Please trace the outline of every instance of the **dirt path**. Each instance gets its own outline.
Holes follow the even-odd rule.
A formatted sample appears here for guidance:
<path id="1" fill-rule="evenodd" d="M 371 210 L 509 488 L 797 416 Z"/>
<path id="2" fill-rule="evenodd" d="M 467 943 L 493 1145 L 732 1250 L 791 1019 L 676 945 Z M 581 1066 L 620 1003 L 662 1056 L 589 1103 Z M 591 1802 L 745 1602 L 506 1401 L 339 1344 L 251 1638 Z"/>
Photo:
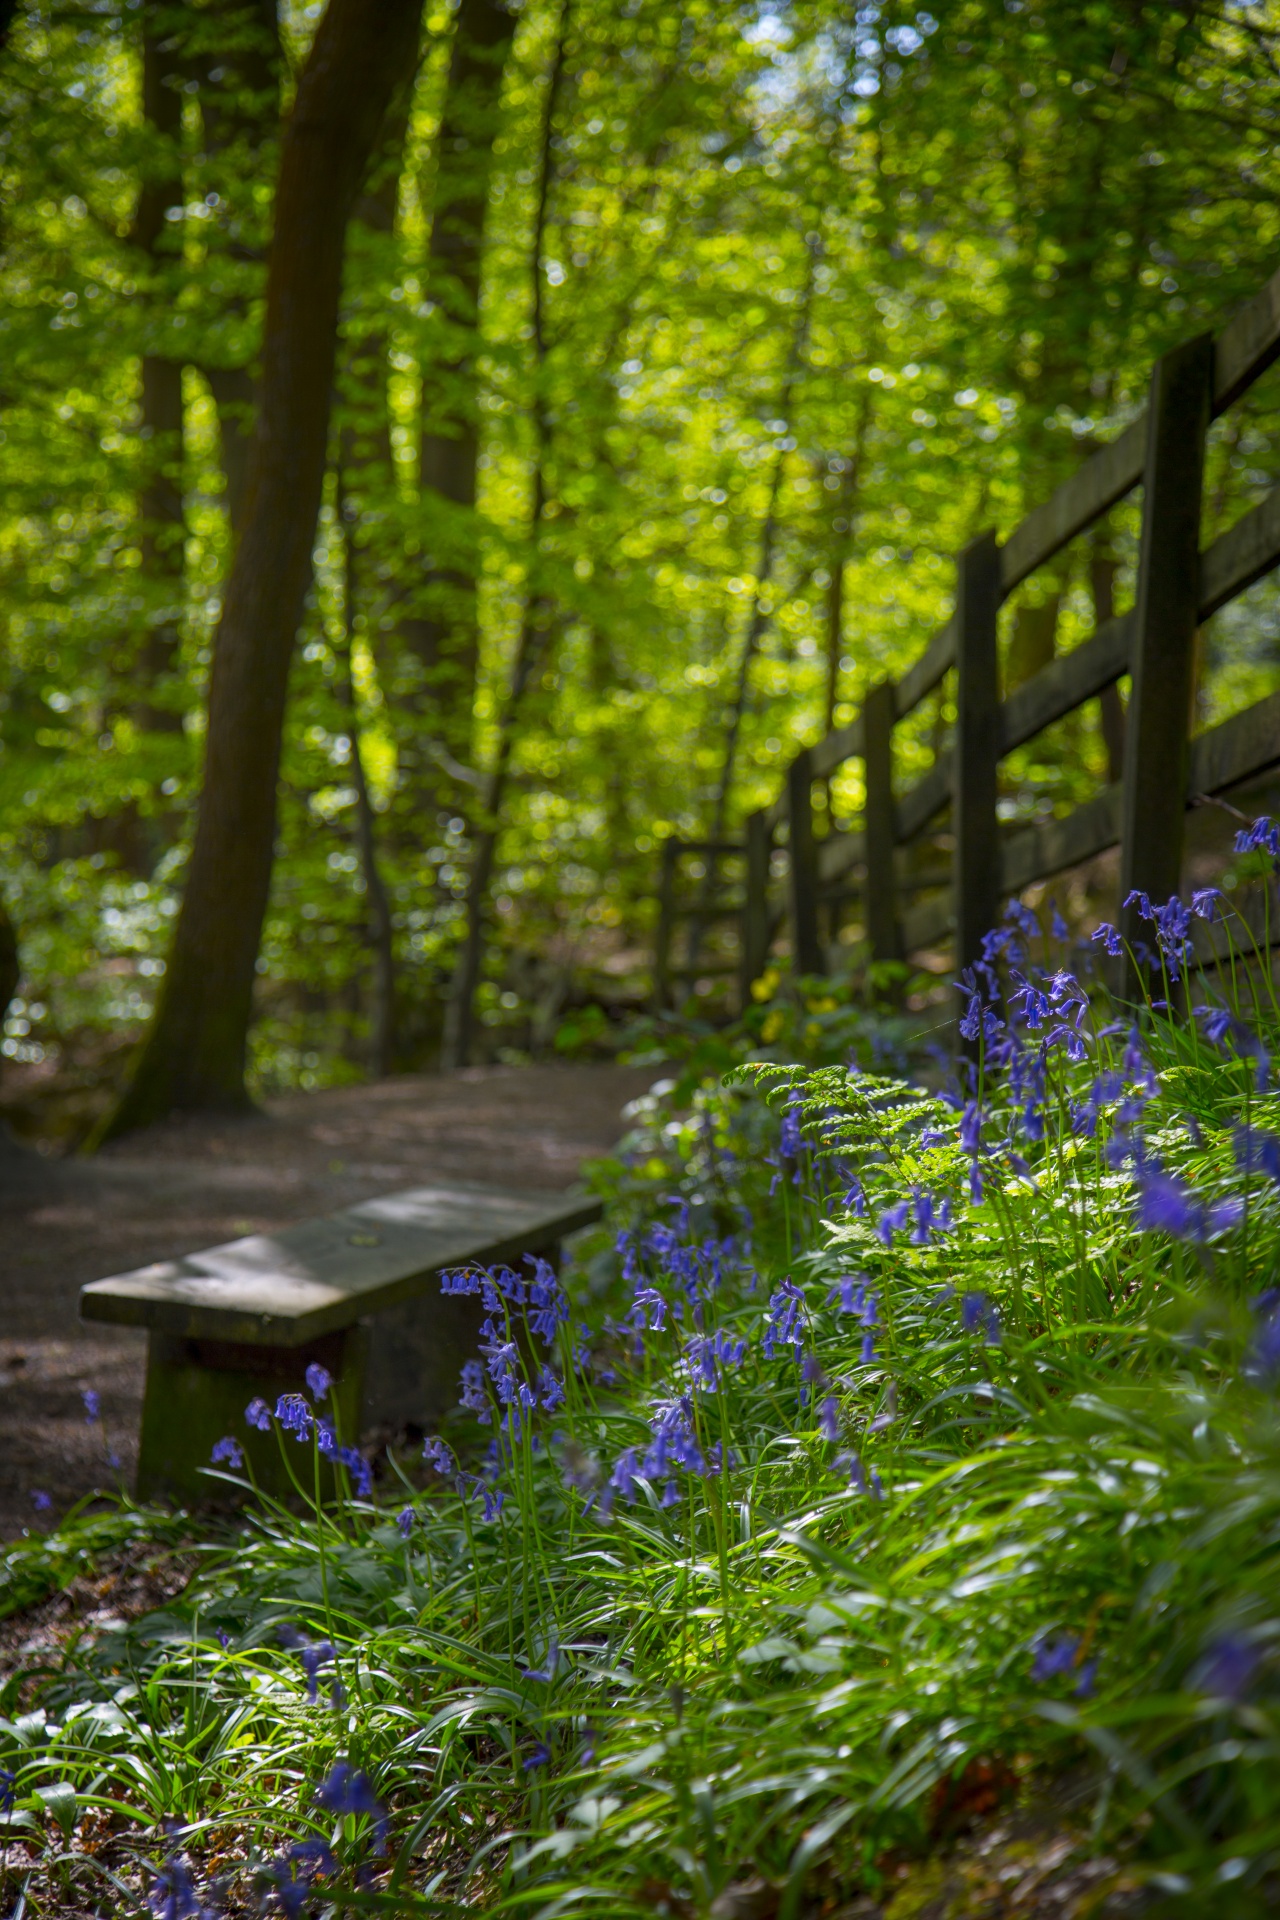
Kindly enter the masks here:
<path id="1" fill-rule="evenodd" d="M 49 1160 L 31 1152 L 0 1148 L 0 1537 L 11 1538 L 37 1518 L 33 1495 L 51 1496 L 50 1518 L 114 1476 L 107 1454 L 117 1456 L 126 1481 L 132 1472 L 142 1385 L 144 1335 L 80 1325 L 77 1292 L 85 1281 L 287 1223 L 423 1180 L 449 1177 L 553 1189 L 573 1182 L 584 1159 L 609 1149 L 624 1129 L 622 1106 L 653 1083 L 654 1068 L 549 1066 L 475 1069 L 439 1077 L 411 1076 L 273 1101 L 265 1117 L 236 1122 L 175 1124 L 125 1141 L 93 1159 Z M 106 1431 L 86 1422 L 81 1394 L 88 1387 L 100 1393 Z"/>

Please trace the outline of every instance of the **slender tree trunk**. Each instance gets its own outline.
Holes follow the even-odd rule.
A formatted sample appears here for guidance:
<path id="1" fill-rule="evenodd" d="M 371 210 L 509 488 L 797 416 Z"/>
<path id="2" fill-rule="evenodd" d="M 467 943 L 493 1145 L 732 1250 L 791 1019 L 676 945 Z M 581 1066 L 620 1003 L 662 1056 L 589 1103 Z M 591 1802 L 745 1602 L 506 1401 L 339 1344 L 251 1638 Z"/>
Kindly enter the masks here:
<path id="1" fill-rule="evenodd" d="M 337 475 L 337 492 L 344 539 L 344 608 L 345 652 L 341 693 L 347 711 L 352 773 L 356 792 L 356 839 L 368 913 L 368 927 L 374 965 L 374 987 L 370 1037 L 370 1072 L 376 1077 L 384 1077 L 392 1071 L 395 1047 L 395 970 L 391 905 L 377 858 L 373 808 L 362 753 L 358 702 L 354 674 L 355 621 L 358 602 L 357 517 L 354 505 L 345 499 L 342 472 Z"/>
<path id="2" fill-rule="evenodd" d="M 171 697 L 184 590 L 186 533 L 183 494 L 184 422 L 181 361 L 148 351 L 141 362 L 141 434 L 146 450 L 145 474 L 138 502 L 142 570 L 151 598 L 139 659 L 138 723 L 147 730 L 179 731 L 183 721 Z M 175 229 L 167 214 L 182 207 L 184 197 L 180 147 L 183 97 L 182 50 L 173 31 L 175 8 L 163 0 L 147 0 L 142 19 L 142 106 L 150 143 L 130 239 L 145 257 L 153 304 L 153 322 L 161 322 L 171 303 L 173 288 L 165 285 L 165 267 L 176 264 L 175 248 L 165 242 Z"/>
<path id="3" fill-rule="evenodd" d="M 263 254 L 252 197 L 279 131 L 282 53 L 276 0 L 219 0 L 203 11 L 194 33 L 205 159 L 216 163 L 215 178 L 220 200 L 215 227 L 216 240 L 238 266 L 262 261 Z M 217 412 L 227 515 L 234 534 L 242 526 L 257 396 L 255 375 L 248 363 L 203 366 Z M 237 299 L 229 309 L 234 316 L 243 312 L 243 303 Z"/>
<path id="4" fill-rule="evenodd" d="M 469 763 L 478 653 L 478 532 L 475 521 L 479 433 L 476 367 L 480 344 L 479 313 L 483 247 L 504 71 L 514 34 L 515 16 L 500 0 L 460 0 L 438 137 L 426 275 L 427 293 L 435 308 L 433 350 L 423 357 L 420 411 L 419 471 L 424 527 L 430 544 L 428 563 L 412 597 L 417 609 L 404 619 L 401 631 L 416 664 L 416 713 L 450 756 Z M 438 774 L 418 768 L 420 786 L 438 788 Z"/>
<path id="5" fill-rule="evenodd" d="M 539 548 L 546 505 L 547 468 L 551 439 L 551 424 L 545 389 L 546 337 L 544 306 L 544 250 L 548 209 L 554 174 L 553 142 L 557 105 L 565 69 L 571 0 L 562 0 L 556 44 L 546 94 L 540 148 L 539 189 L 531 251 L 535 451 L 530 526 L 530 562 L 524 609 L 507 699 L 500 723 L 494 763 L 488 775 L 473 838 L 473 851 L 465 905 L 465 931 L 446 1014 L 441 1060 L 447 1068 L 467 1065 L 474 1038 L 474 1002 L 482 971 L 486 912 L 515 735 L 527 686 L 545 658 L 552 608 L 539 583 Z"/>
<path id="6" fill-rule="evenodd" d="M 304 69 L 283 141 L 267 282 L 261 399 L 250 463 L 244 523 L 226 589 L 211 675 L 204 781 L 188 878 L 157 1010 L 131 1085 L 102 1132 L 109 1138 L 179 1110 L 246 1110 L 244 1065 L 257 956 L 271 878 L 277 810 L 277 781 L 289 670 L 311 572 L 312 547 L 324 478 L 345 236 L 348 218 L 396 83 L 415 62 L 422 0 L 329 0 Z"/>

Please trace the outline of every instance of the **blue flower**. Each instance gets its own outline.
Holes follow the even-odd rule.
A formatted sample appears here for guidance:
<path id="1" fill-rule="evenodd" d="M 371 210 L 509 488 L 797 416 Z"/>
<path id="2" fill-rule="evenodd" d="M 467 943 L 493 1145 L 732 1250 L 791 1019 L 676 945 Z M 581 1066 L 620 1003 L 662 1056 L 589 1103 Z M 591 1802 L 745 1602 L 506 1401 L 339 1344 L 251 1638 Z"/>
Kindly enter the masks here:
<path id="1" fill-rule="evenodd" d="M 213 1909 L 205 1907 L 197 1896 L 189 1870 L 177 1855 L 172 1855 L 158 1872 L 156 1879 L 148 1895 L 148 1903 L 156 1920 L 207 1920 L 212 1920 Z"/>
<path id="2" fill-rule="evenodd" d="M 235 1439 L 228 1436 L 216 1442 L 212 1449 L 211 1458 L 215 1464 L 225 1463 L 234 1470 L 238 1470 L 242 1467 L 244 1460 L 243 1450 Z"/>
<path id="3" fill-rule="evenodd" d="M 260 1397 L 254 1397 L 245 1409 L 245 1420 L 250 1427 L 263 1431 L 271 1431 L 271 1413 L 267 1402 Z"/>
<path id="4" fill-rule="evenodd" d="M 374 1820 L 375 1853 L 385 1853 L 389 1817 L 375 1795 L 364 1772 L 353 1770 L 349 1764 L 340 1761 L 335 1763 L 324 1784 L 316 1790 L 315 1798 L 318 1804 L 339 1815 L 368 1815 Z"/>
<path id="5" fill-rule="evenodd" d="M 1269 817 L 1261 816 L 1252 823 L 1251 827 L 1238 832 L 1234 841 L 1235 852 L 1265 851 L 1275 860 L 1280 860 L 1280 832 L 1273 826 Z"/>
<path id="6" fill-rule="evenodd" d="M 38 1512 L 45 1512 L 50 1510 L 53 1504 L 51 1496 L 43 1490 L 32 1490 L 31 1497 L 34 1509 Z"/>
<path id="7" fill-rule="evenodd" d="M 1190 1677 L 1189 1684 L 1192 1690 L 1207 1696 L 1238 1702 L 1247 1696 L 1261 1662 L 1261 1654 L 1256 1646 L 1239 1633 L 1226 1633 L 1211 1643 Z"/>
<path id="8" fill-rule="evenodd" d="M 961 1309 L 962 1327 L 965 1332 L 971 1334 L 981 1330 L 987 1345 L 994 1346 L 1001 1344 L 1001 1324 L 998 1311 L 983 1292 L 974 1290 L 963 1295 Z"/>
<path id="9" fill-rule="evenodd" d="M 313 1424 L 313 1416 L 310 1408 L 300 1393 L 286 1393 L 278 1398 L 274 1416 L 281 1427 L 292 1434 L 297 1441 L 304 1441 L 309 1437 Z"/>
<path id="10" fill-rule="evenodd" d="M 1210 924 L 1222 918 L 1220 903 L 1225 903 L 1225 896 L 1220 889 L 1212 887 L 1192 891 L 1192 912 Z"/>
<path id="11" fill-rule="evenodd" d="M 1242 1215 L 1243 1202 L 1234 1196 L 1216 1202 L 1206 1208 L 1183 1182 L 1163 1171 L 1152 1161 L 1138 1167 L 1136 1223 L 1140 1230 L 1168 1232 L 1174 1238 L 1197 1242 L 1236 1225 Z"/>
<path id="12" fill-rule="evenodd" d="M 630 1501 L 635 1497 L 640 1473 L 637 1448 L 631 1447 L 624 1450 L 616 1462 L 610 1477 L 610 1486 L 618 1492 L 626 1500 Z"/>
<path id="13" fill-rule="evenodd" d="M 799 1314 L 805 1303 L 805 1297 L 801 1289 L 787 1276 L 770 1296 L 768 1316 L 762 1342 L 762 1349 L 766 1358 L 773 1358 L 779 1347 L 792 1346 L 796 1360 L 800 1359 L 802 1348 L 802 1337 L 798 1327 Z"/>
<path id="14" fill-rule="evenodd" d="M 1280 1372 L 1280 1291 L 1270 1288 L 1253 1302 L 1257 1322 L 1245 1370 L 1248 1377 L 1263 1382 L 1271 1382 Z"/>
<path id="15" fill-rule="evenodd" d="M 1094 931 L 1090 937 L 1093 942 L 1102 944 L 1106 953 L 1113 957 L 1118 957 L 1123 951 L 1122 941 L 1118 931 L 1113 924 L 1102 922 Z"/>
<path id="16" fill-rule="evenodd" d="M 472 1267 L 443 1270 L 440 1275 L 441 1293 L 451 1296 L 469 1296 L 480 1292 L 484 1276 L 482 1270 Z"/>
<path id="17" fill-rule="evenodd" d="M 357 1448 L 344 1446 L 338 1450 L 337 1459 L 347 1470 L 353 1481 L 357 1498 L 368 1499 L 372 1493 L 373 1483 L 373 1475 L 372 1468 Z"/>
<path id="18" fill-rule="evenodd" d="M 531 1771 L 541 1768 L 549 1763 L 551 1757 L 549 1749 L 546 1744 L 539 1742 L 534 1747 L 522 1763 L 524 1770 Z"/>
<path id="19" fill-rule="evenodd" d="M 333 1661 L 336 1656 L 336 1650 L 332 1643 L 326 1640 L 315 1644 L 303 1644 L 298 1650 L 306 1678 L 307 1694 L 310 1701 L 315 1702 L 318 1697 L 318 1673 L 320 1667 Z"/>
<path id="20" fill-rule="evenodd" d="M 1233 1136 L 1236 1161 L 1243 1171 L 1262 1173 L 1275 1184 L 1280 1185 L 1280 1137 L 1241 1126 L 1236 1128 Z"/>
<path id="21" fill-rule="evenodd" d="M 397 1526 L 402 1539 L 407 1541 L 411 1535 L 417 1518 L 414 1508 L 406 1505 L 397 1516 Z"/>
<path id="22" fill-rule="evenodd" d="M 738 1366 L 746 1350 L 746 1339 L 731 1337 L 721 1328 L 713 1336 L 694 1336 L 685 1342 L 685 1356 L 695 1383 L 711 1391 L 715 1390 L 724 1370 Z"/>
<path id="23" fill-rule="evenodd" d="M 554 1680 L 560 1661 L 560 1654 L 558 1638 L 553 1632 L 549 1639 L 546 1657 L 541 1666 L 522 1669 L 522 1678 L 548 1684 Z"/>
<path id="24" fill-rule="evenodd" d="M 325 1399 L 333 1383 L 332 1376 L 326 1368 L 317 1362 L 313 1362 L 308 1365 L 305 1375 L 306 1386 L 316 1401 Z"/>
<path id="25" fill-rule="evenodd" d="M 13 1809 L 17 1779 L 16 1773 L 4 1767 L 0 1767 L 0 1812 L 7 1814 Z"/>
<path id="26" fill-rule="evenodd" d="M 457 1469 L 453 1454 L 445 1442 L 437 1436 L 432 1436 L 424 1442 L 422 1457 L 436 1472 L 444 1476 L 449 1476 Z"/>
<path id="27" fill-rule="evenodd" d="M 1070 1673 L 1076 1664 L 1081 1643 L 1078 1636 L 1067 1632 L 1053 1637 L 1042 1635 L 1035 1644 L 1031 1678 L 1038 1683 Z"/>
<path id="28" fill-rule="evenodd" d="M 466 1409 L 476 1414 L 482 1424 L 488 1424 L 491 1417 L 491 1409 L 485 1386 L 484 1368 L 478 1360 L 466 1361 L 461 1370 L 462 1390 L 460 1404 Z"/>
<path id="29" fill-rule="evenodd" d="M 668 1302 L 658 1290 L 649 1285 L 642 1285 L 635 1289 L 632 1324 L 637 1332 L 645 1330 L 665 1330 Z"/>
<path id="30" fill-rule="evenodd" d="M 904 1199 L 896 1203 L 881 1214 L 876 1226 L 876 1233 L 886 1247 L 891 1247 L 894 1233 L 906 1226 L 910 1211 L 910 1202 Z"/>
<path id="31" fill-rule="evenodd" d="M 828 1294 L 826 1304 L 831 1305 L 838 1300 L 841 1312 L 857 1314 L 862 1312 L 868 1283 L 865 1275 L 846 1275 L 839 1278 L 832 1286 Z"/>
<path id="32" fill-rule="evenodd" d="M 82 1389 L 81 1395 L 85 1411 L 85 1419 L 87 1424 L 92 1424 L 98 1421 L 101 1415 L 100 1395 L 95 1389 Z"/>
<path id="33" fill-rule="evenodd" d="M 820 1402 L 818 1423 L 820 1433 L 825 1440 L 831 1443 L 837 1442 L 839 1438 L 839 1404 L 836 1395 L 828 1395 Z"/>
<path id="34" fill-rule="evenodd" d="M 530 1304 L 534 1310 L 528 1315 L 530 1330 L 548 1345 L 554 1344 L 558 1326 L 569 1319 L 571 1309 L 569 1299 L 549 1262 L 526 1255 L 526 1261 L 534 1266 L 534 1276 L 529 1288 Z"/>

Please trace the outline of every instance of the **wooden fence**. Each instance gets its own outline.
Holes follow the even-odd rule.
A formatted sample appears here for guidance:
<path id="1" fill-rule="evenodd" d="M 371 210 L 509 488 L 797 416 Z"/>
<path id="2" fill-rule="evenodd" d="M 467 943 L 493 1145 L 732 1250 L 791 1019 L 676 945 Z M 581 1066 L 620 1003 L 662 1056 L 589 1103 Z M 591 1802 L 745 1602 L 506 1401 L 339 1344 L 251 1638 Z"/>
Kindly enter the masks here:
<path id="1" fill-rule="evenodd" d="M 953 615 L 901 678 L 872 687 L 857 718 L 796 755 L 776 802 L 748 817 L 742 842 L 666 842 L 663 851 L 654 987 L 657 1005 L 668 1006 L 675 979 L 727 969 L 696 963 L 701 931 L 716 920 L 737 919 L 743 1001 L 785 928 L 797 971 L 822 975 L 829 966 L 822 924 L 833 906 L 860 892 L 866 937 L 875 959 L 901 958 L 951 941 L 955 966 L 969 965 L 1007 897 L 1119 845 L 1121 901 L 1135 888 L 1163 901 L 1180 886 L 1186 809 L 1280 763 L 1280 692 L 1196 736 L 1190 729 L 1197 627 L 1280 562 L 1280 487 L 1202 552 L 1199 542 L 1206 437 L 1211 422 L 1238 401 L 1280 354 L 1279 271 L 1216 337 L 1206 333 L 1166 353 L 1152 370 L 1147 408 L 1116 440 L 1103 446 L 1002 542 L 986 531 L 958 555 Z M 1002 601 L 1141 483 L 1144 489 L 1135 604 L 1000 699 L 996 627 Z M 1127 675 L 1131 675 L 1122 777 L 1064 818 L 1002 833 L 996 812 L 1000 759 Z M 930 770 L 902 793 L 894 789 L 894 731 L 954 669 L 956 719 Z M 862 830 L 815 834 L 814 786 L 855 756 L 864 761 L 865 807 Z M 943 869 L 919 864 L 926 836 L 949 806 L 950 830 Z M 680 898 L 680 867 L 692 857 L 703 867 L 696 894 Z M 693 924 L 688 967 L 674 965 L 676 928 L 682 920 Z M 745 868 L 736 893 L 718 876 L 728 855 Z M 907 897 L 933 889 L 934 897 L 908 908 Z M 785 876 L 774 850 L 786 836 Z M 1138 936 L 1131 909 L 1124 930 Z"/>

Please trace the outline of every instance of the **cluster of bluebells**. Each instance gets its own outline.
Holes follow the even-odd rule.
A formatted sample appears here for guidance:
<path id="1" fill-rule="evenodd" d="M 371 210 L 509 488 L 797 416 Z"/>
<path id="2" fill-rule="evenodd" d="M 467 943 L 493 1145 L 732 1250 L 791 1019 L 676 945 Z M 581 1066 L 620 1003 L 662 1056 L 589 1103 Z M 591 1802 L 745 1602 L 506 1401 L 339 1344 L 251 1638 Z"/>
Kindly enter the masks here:
<path id="1" fill-rule="evenodd" d="M 453 1297 L 478 1296 L 487 1316 L 480 1330 L 480 1359 L 467 1362 L 463 1367 L 461 1404 L 488 1425 L 497 1409 L 498 1428 L 517 1441 L 537 1409 L 551 1413 L 565 1401 L 564 1379 L 549 1362 L 543 1363 L 531 1378 L 515 1334 L 519 1323 L 550 1350 L 570 1316 L 569 1299 L 552 1266 L 544 1259 L 526 1255 L 526 1263 L 534 1270 L 529 1281 L 506 1265 L 488 1269 L 471 1267 L 449 1270 L 441 1275 L 442 1292 Z"/>
<path id="2" fill-rule="evenodd" d="M 245 1423 L 255 1431 L 270 1432 L 274 1425 L 300 1443 L 313 1438 L 321 1456 L 346 1469 L 358 1498 L 369 1499 L 373 1489 L 372 1467 L 357 1447 L 342 1444 L 331 1419 L 318 1415 L 302 1393 L 285 1393 L 278 1397 L 274 1412 L 266 1400 L 256 1396 L 245 1409 Z M 306 1370 L 306 1385 L 318 1403 L 327 1397 L 333 1384 L 332 1376 L 319 1363 L 312 1363 Z M 228 1436 L 214 1445 L 213 1462 L 239 1468 L 243 1463 L 243 1452 L 238 1442 Z"/>

